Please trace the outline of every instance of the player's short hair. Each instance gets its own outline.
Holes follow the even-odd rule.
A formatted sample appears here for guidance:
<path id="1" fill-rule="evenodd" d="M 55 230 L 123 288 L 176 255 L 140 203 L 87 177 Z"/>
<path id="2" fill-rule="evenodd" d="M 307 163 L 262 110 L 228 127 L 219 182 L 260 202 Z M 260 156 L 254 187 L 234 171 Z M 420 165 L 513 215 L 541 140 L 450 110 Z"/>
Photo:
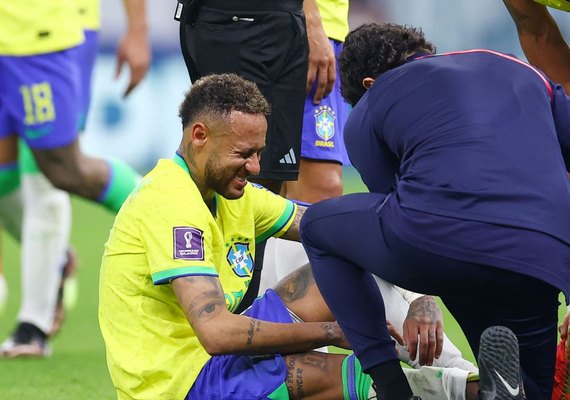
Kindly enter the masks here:
<path id="1" fill-rule="evenodd" d="M 270 115 L 270 105 L 256 85 L 255 83 L 244 79 L 235 74 L 213 74 L 205 76 L 196 81 L 185 95 L 185 97 L 179 108 L 179 115 L 184 129 L 199 116 L 212 115 L 223 117 L 227 117 L 234 111 L 238 111 L 250 114 L 261 114 Z"/>
<path id="2" fill-rule="evenodd" d="M 383 24 L 367 23 L 353 30 L 347 36 L 339 60 L 341 84 L 341 93 L 345 100 L 354 106 L 366 91 L 362 83 L 363 79 L 367 77 L 376 78 L 385 72 L 403 64 L 406 58 L 415 52 L 422 51 L 435 54 L 435 47 L 426 40 L 421 29 L 389 23 Z"/>

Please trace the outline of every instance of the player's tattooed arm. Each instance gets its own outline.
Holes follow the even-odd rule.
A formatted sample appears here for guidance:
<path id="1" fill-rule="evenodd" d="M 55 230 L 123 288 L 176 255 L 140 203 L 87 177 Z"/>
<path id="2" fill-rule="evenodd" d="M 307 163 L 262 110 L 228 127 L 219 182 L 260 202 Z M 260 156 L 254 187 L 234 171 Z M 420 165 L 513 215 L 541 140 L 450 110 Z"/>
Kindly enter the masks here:
<path id="1" fill-rule="evenodd" d="M 218 278 L 209 276 L 189 276 L 173 279 L 172 286 L 181 307 L 203 347 L 210 355 L 229 354 L 266 354 L 303 352 L 329 344 L 341 347 L 349 347 L 342 331 L 336 322 L 321 322 L 294 324 L 273 323 L 230 313 L 226 307 L 225 296 Z"/>
<path id="2" fill-rule="evenodd" d="M 226 310 L 225 297 L 219 279 L 211 276 L 187 276 L 175 279 L 172 283 L 174 291 L 183 310 L 190 323 L 193 327 L 197 326 L 210 320 L 224 310 Z"/>
<path id="3" fill-rule="evenodd" d="M 283 234 L 282 238 L 295 241 L 300 241 L 300 223 L 303 216 L 307 208 L 307 207 L 299 205 L 293 222 L 287 231 Z"/>

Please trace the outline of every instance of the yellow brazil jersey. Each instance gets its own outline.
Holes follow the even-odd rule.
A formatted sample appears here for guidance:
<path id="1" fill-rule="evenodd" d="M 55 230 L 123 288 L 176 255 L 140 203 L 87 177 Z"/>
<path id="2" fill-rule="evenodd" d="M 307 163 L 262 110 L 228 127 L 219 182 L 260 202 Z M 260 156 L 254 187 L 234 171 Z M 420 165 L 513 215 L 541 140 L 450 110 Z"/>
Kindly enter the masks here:
<path id="1" fill-rule="evenodd" d="M 81 20 L 82 25 L 85 30 L 89 30 L 96 31 L 100 29 L 101 23 L 100 0 L 76 0 L 79 6 L 79 12 Z"/>
<path id="2" fill-rule="evenodd" d="M 349 5 L 349 0 L 317 0 L 317 4 L 325 32 L 329 38 L 342 42 L 344 42 L 345 38 L 349 31 L 348 19 Z"/>
<path id="3" fill-rule="evenodd" d="M 172 279 L 183 276 L 198 275 L 218 276 L 224 289 L 228 310 L 236 310 L 251 279 L 256 243 L 269 237 L 282 235 L 291 225 L 297 208 L 293 203 L 264 189 L 248 184 L 241 199 L 228 200 L 217 195 L 215 217 L 208 209 L 192 179 L 183 160 L 177 156 L 172 160 L 160 160 L 158 164 L 139 184 L 127 200 L 118 214 L 106 245 L 101 267 L 99 315 L 100 327 L 106 344 L 108 368 L 120 399 L 183 399 L 204 365 L 210 358 L 199 342 L 176 298 L 170 283 Z"/>
<path id="4" fill-rule="evenodd" d="M 565 11 L 570 11 L 570 0 L 534 0 L 538 3 L 551 7 Z"/>
<path id="5" fill-rule="evenodd" d="M 59 51 L 73 47 L 83 42 L 83 29 L 78 15 L 77 0 L 0 0 L 0 55 L 33 55 Z"/>

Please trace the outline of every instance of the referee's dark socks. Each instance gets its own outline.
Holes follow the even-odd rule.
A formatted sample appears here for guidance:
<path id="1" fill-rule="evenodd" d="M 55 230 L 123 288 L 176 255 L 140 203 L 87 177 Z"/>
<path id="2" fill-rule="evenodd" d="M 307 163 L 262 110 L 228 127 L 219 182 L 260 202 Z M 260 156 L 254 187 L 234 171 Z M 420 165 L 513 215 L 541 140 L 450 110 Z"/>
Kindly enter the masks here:
<path id="1" fill-rule="evenodd" d="M 366 372 L 371 376 L 375 386 L 378 400 L 409 400 L 413 395 L 408 382 L 403 372 L 399 360 L 384 363 L 371 368 L 371 369 Z"/>

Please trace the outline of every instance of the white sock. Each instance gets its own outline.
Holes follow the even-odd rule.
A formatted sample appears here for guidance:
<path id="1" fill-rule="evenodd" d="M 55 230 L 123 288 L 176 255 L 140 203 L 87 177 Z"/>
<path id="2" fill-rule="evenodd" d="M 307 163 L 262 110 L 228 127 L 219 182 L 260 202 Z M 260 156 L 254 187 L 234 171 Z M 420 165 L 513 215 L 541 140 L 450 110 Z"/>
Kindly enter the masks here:
<path id="1" fill-rule="evenodd" d="M 22 250 L 22 302 L 18 318 L 20 322 L 32 323 L 47 334 L 51 331 L 57 300 L 58 289 L 60 284 L 62 269 L 65 260 L 71 228 L 71 207 L 69 194 L 56 188 L 41 174 L 34 173 L 22 175 L 22 190 L 25 204 L 21 246 Z"/>
<path id="2" fill-rule="evenodd" d="M 465 394 L 467 382 L 468 371 L 457 368 L 446 368 L 425 366 L 418 369 L 403 368 L 404 372 L 414 394 L 422 398 L 422 400 L 466 400 Z"/>

